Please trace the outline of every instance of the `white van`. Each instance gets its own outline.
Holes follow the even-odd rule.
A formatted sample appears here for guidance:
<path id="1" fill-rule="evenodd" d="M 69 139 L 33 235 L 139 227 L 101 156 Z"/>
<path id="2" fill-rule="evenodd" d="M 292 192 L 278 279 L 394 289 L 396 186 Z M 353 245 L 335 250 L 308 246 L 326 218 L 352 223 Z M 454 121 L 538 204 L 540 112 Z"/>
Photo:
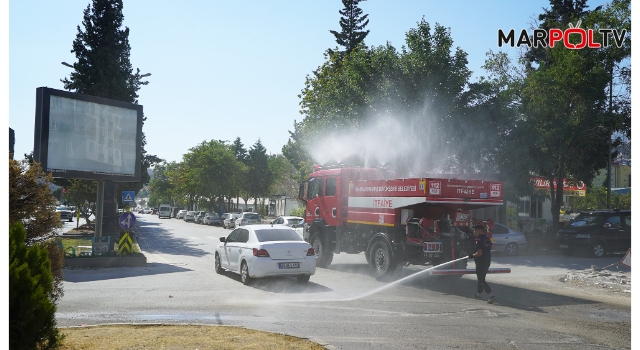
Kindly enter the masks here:
<path id="1" fill-rule="evenodd" d="M 169 204 L 161 204 L 159 207 L 158 214 L 159 218 L 164 218 L 162 217 L 170 218 L 171 212 L 171 208 Z"/>

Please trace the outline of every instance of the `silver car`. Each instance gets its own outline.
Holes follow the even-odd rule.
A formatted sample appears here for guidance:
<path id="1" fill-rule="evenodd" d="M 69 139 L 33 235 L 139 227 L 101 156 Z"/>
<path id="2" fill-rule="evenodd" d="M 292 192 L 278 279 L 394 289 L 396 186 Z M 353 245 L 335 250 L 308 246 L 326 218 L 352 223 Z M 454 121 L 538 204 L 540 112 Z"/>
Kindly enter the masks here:
<path id="1" fill-rule="evenodd" d="M 231 229 L 231 228 L 235 228 L 235 223 L 236 219 L 241 215 L 238 213 L 229 213 L 229 215 L 224 219 L 223 223 L 223 227 Z"/>
<path id="2" fill-rule="evenodd" d="M 184 216 L 184 221 L 186 222 L 190 222 L 188 221 L 194 222 L 195 218 L 195 212 L 193 211 L 187 211 Z"/>
<path id="3" fill-rule="evenodd" d="M 249 225 L 261 224 L 262 220 L 259 214 L 252 212 L 244 212 L 236 219 L 235 223 L 235 227 L 237 227 Z"/>
<path id="4" fill-rule="evenodd" d="M 519 252 L 527 247 L 527 241 L 525 235 L 522 233 L 511 229 L 499 223 L 495 223 L 493 228 L 492 235 L 494 242 L 496 246 L 496 251 L 500 252 L 504 252 L 509 255 L 515 255 Z"/>
<path id="5" fill-rule="evenodd" d="M 214 213 L 206 212 L 203 219 L 203 224 L 208 225 L 220 225 L 221 223 L 219 215 L 216 213 Z"/>

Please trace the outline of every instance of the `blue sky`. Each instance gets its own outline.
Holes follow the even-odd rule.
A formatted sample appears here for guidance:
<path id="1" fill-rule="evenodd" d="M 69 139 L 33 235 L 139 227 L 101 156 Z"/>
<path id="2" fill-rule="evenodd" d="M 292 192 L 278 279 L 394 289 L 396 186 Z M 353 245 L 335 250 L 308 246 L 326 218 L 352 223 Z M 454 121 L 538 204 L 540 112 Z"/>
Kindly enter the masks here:
<path id="1" fill-rule="evenodd" d="M 139 91 L 139 103 L 143 105 L 147 121 L 144 126 L 147 142 L 147 151 L 169 161 L 180 161 L 188 149 L 205 140 L 233 140 L 239 136 L 247 149 L 260 138 L 269 153 L 278 154 L 288 139 L 294 120 L 301 120 L 298 95 L 304 86 L 305 77 L 323 63 L 325 49 L 336 47 L 335 39 L 329 30 L 339 30 L 341 0 L 273 1 L 189 1 L 137 0 L 124 2 L 124 25 L 130 29 L 131 60 L 133 67 L 152 74 L 148 79 L 150 83 Z M 60 63 L 77 61 L 70 50 L 89 0 L 48 1 L 44 0 L 20 1 L 9 1 L 8 51 L 9 125 L 16 133 L 16 158 L 20 159 L 33 148 L 35 93 L 37 86 L 64 89 L 60 79 L 68 76 L 71 70 Z M 454 44 L 468 53 L 469 67 L 474 73 L 473 81 L 485 73 L 480 69 L 489 50 L 499 51 L 497 44 L 497 29 L 528 29 L 543 7 L 549 7 L 549 0 L 521 1 L 441 1 L 413 0 L 395 1 L 369 0 L 359 4 L 370 21 L 367 29 L 371 30 L 364 42 L 369 45 L 384 45 L 387 41 L 399 50 L 404 43 L 405 33 L 424 17 L 431 24 L 438 23 L 451 29 Z M 516 56 L 518 49 L 506 47 L 501 49 Z M 592 9 L 605 1 L 590 1 Z"/>

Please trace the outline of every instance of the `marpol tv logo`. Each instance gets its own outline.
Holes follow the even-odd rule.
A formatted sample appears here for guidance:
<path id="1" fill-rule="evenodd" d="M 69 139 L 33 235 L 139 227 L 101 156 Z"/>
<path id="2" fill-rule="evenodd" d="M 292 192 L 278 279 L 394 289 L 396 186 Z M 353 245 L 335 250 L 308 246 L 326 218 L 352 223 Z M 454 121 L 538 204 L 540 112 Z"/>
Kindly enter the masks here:
<path id="1" fill-rule="evenodd" d="M 501 47 L 506 44 L 512 47 L 519 47 L 523 46 L 532 47 L 546 47 L 553 48 L 557 45 L 563 45 L 568 49 L 599 48 L 614 45 L 621 47 L 627 34 L 627 30 L 610 29 L 602 28 L 596 30 L 579 28 L 582 22 L 580 20 L 575 26 L 569 22 L 569 28 L 565 29 L 552 28 L 548 30 L 538 28 L 533 30 L 532 35 L 523 28 L 516 42 L 515 36 L 516 32 L 512 28 L 507 34 L 501 29 L 498 30 L 498 46 Z M 596 32 L 601 35 L 600 40 L 597 40 Z"/>

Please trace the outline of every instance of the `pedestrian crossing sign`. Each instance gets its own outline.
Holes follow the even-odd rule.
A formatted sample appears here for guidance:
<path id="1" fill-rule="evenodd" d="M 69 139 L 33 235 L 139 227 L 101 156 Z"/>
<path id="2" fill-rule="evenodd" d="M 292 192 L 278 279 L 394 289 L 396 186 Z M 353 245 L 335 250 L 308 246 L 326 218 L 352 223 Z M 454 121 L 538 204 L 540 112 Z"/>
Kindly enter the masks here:
<path id="1" fill-rule="evenodd" d="M 122 201 L 123 203 L 130 202 L 134 202 L 135 192 L 133 191 L 122 191 Z"/>

